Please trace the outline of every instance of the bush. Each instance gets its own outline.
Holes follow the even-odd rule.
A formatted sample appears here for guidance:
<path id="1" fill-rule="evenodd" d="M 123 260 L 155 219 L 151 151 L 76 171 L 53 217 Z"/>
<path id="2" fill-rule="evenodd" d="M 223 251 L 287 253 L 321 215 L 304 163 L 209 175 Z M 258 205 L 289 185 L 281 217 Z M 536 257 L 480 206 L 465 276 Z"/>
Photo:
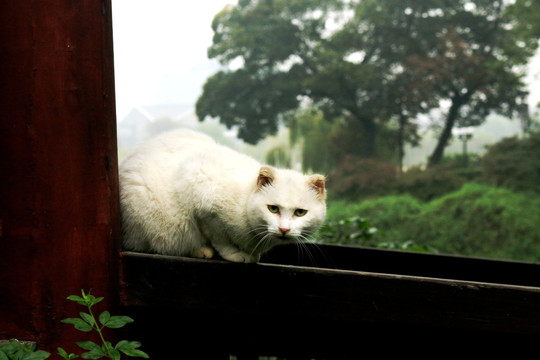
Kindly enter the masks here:
<path id="1" fill-rule="evenodd" d="M 540 261 L 540 234 L 537 229 L 540 219 L 540 196 L 530 196 L 491 186 L 469 183 L 458 190 L 426 203 L 420 202 L 412 196 L 389 196 L 376 199 L 369 199 L 357 204 L 349 204 L 342 202 L 329 202 L 329 221 L 336 221 L 339 216 L 355 216 L 368 219 L 370 226 L 380 229 L 370 241 L 369 246 L 428 250 L 443 253 L 470 256 L 501 258 L 529 261 Z M 365 245 L 366 241 L 355 244 Z M 347 229 L 342 226 L 340 232 Z"/>
<path id="2" fill-rule="evenodd" d="M 372 241 L 378 232 L 378 229 L 372 226 L 366 219 L 359 217 L 349 217 L 344 219 L 335 221 L 328 221 L 322 226 L 317 235 L 317 240 L 324 243 L 353 245 L 372 246 L 376 246 L 376 242 Z"/>
<path id="3" fill-rule="evenodd" d="M 343 200 L 335 200 L 329 199 L 327 206 L 327 215 L 326 217 L 327 221 L 338 221 L 343 219 L 349 217 L 359 216 L 359 210 L 362 206 L 362 202 L 350 202 Z"/>
<path id="4" fill-rule="evenodd" d="M 516 137 L 506 138 L 489 147 L 487 152 L 482 158 L 481 162 L 483 171 L 483 181 L 495 186 L 499 186 L 522 192 L 529 192 L 540 193 L 540 132 L 535 132 L 524 138 L 520 138 Z"/>
<path id="5" fill-rule="evenodd" d="M 398 223 L 411 221 L 422 209 L 421 203 L 410 195 L 390 196 L 372 199 L 368 199 L 358 203 L 351 203 L 343 201 L 330 201 L 328 206 L 327 221 L 321 230 L 319 240 L 326 243 L 334 243 L 352 245 L 405 250 L 427 251 L 427 249 L 408 239 L 405 239 L 394 231 L 398 229 L 394 225 Z"/>
<path id="6" fill-rule="evenodd" d="M 368 199 L 359 204 L 356 210 L 355 216 L 362 216 L 367 218 L 374 223 L 374 225 L 386 232 L 390 232 L 393 225 L 397 223 L 402 223 L 409 222 L 421 212 L 422 206 L 418 200 L 409 195 L 399 195 L 397 196 L 389 196 L 372 199 Z"/>
<path id="7" fill-rule="evenodd" d="M 462 154 L 451 154 L 443 158 L 440 164 L 432 168 L 424 169 L 417 167 L 413 167 L 406 171 L 402 175 L 398 180 L 396 187 L 397 192 L 401 194 L 409 194 L 423 201 L 429 201 L 459 189 L 467 182 L 477 181 L 481 173 L 478 155 L 469 153 L 467 162 Z"/>
<path id="8" fill-rule="evenodd" d="M 394 190 L 396 178 L 396 167 L 392 164 L 371 159 L 358 159 L 353 156 L 345 156 L 335 171 L 330 174 L 329 189 L 330 193 L 335 197 L 339 199 L 356 199 L 385 195 Z"/>
<path id="9" fill-rule="evenodd" d="M 426 204 L 419 217 L 415 218 L 414 225 L 406 229 L 408 235 L 416 239 L 421 244 L 435 248 L 444 253 L 532 261 L 540 261 L 540 235 L 537 230 L 540 219 L 540 197 L 530 197 L 508 190 L 485 185 L 473 184 L 467 184 L 458 191 Z"/>

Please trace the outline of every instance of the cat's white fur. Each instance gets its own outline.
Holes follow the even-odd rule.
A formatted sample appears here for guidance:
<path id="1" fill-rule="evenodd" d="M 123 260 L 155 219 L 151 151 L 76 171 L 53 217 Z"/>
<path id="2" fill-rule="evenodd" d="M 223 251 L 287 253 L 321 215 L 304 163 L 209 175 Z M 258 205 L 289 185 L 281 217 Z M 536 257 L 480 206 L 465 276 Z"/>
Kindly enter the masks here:
<path id="1" fill-rule="evenodd" d="M 203 134 L 187 130 L 178 130 L 158 136 L 142 144 L 121 163 L 120 170 L 120 190 L 124 247 L 131 250 L 164 254 L 205 258 L 213 258 L 215 250 L 226 260 L 238 262 L 254 262 L 259 260 L 261 254 L 276 245 L 303 240 L 316 231 L 322 223 L 326 213 L 324 175 L 305 175 L 292 170 L 274 168 L 262 165 L 252 158 L 216 143 L 213 139 Z"/>

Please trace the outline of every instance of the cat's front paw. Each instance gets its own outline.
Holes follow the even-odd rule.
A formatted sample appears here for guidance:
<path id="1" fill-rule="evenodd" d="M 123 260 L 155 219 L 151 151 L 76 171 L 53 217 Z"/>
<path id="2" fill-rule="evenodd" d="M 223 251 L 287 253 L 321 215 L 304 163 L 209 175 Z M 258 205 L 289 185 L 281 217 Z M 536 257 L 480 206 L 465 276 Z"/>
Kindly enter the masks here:
<path id="1" fill-rule="evenodd" d="M 214 255 L 214 250 L 211 248 L 207 246 L 202 246 L 202 247 L 194 251 L 193 250 L 192 256 L 198 258 L 209 259 L 213 257 Z"/>
<path id="2" fill-rule="evenodd" d="M 234 252 L 226 254 L 222 254 L 222 257 L 226 260 L 233 262 L 253 263 L 259 261 L 259 256 L 255 256 L 248 254 L 247 253 L 238 251 L 239 252 Z"/>

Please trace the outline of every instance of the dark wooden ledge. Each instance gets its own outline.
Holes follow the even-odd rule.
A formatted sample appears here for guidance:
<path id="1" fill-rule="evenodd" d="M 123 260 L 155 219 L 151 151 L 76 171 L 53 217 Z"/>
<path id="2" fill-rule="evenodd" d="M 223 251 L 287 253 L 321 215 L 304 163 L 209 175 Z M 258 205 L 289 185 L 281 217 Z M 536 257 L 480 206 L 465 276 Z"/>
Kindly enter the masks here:
<path id="1" fill-rule="evenodd" d="M 540 265 L 535 264 L 349 247 L 310 244 L 307 251 L 291 246 L 276 248 L 258 264 L 239 264 L 216 260 L 206 260 L 126 252 L 122 253 L 123 273 L 122 304 L 142 320 L 137 329 L 146 340 L 151 333 L 159 343 L 185 329 L 189 329 L 188 341 L 208 351 L 215 350 L 214 359 L 220 354 L 247 354 L 290 356 L 300 355 L 315 358 L 346 358 L 376 344 L 395 342 L 453 341 L 455 350 L 473 341 L 478 344 L 481 339 L 502 340 L 508 345 L 519 342 L 522 348 L 540 339 Z M 177 325 L 173 334 L 166 328 L 167 320 Z M 214 345 L 204 347 L 205 340 Z"/>

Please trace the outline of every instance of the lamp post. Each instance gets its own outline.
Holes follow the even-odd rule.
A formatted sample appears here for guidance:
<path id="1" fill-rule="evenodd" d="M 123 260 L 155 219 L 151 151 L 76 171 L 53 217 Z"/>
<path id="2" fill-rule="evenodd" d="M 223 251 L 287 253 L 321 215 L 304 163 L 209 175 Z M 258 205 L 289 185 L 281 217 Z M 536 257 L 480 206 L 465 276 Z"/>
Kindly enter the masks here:
<path id="1" fill-rule="evenodd" d="M 530 121 L 529 106 L 527 100 L 528 94 L 530 93 L 526 91 L 522 91 L 518 93 L 517 104 L 517 111 L 518 117 L 520 121 L 523 133 L 523 135 L 526 135 L 530 127 Z"/>
<path id="2" fill-rule="evenodd" d="M 458 128 L 453 130 L 454 135 L 456 135 L 462 142 L 463 165 L 464 167 L 468 167 L 468 153 L 467 144 L 468 142 L 472 137 L 474 129 L 473 127 L 464 127 L 462 128 Z"/>

